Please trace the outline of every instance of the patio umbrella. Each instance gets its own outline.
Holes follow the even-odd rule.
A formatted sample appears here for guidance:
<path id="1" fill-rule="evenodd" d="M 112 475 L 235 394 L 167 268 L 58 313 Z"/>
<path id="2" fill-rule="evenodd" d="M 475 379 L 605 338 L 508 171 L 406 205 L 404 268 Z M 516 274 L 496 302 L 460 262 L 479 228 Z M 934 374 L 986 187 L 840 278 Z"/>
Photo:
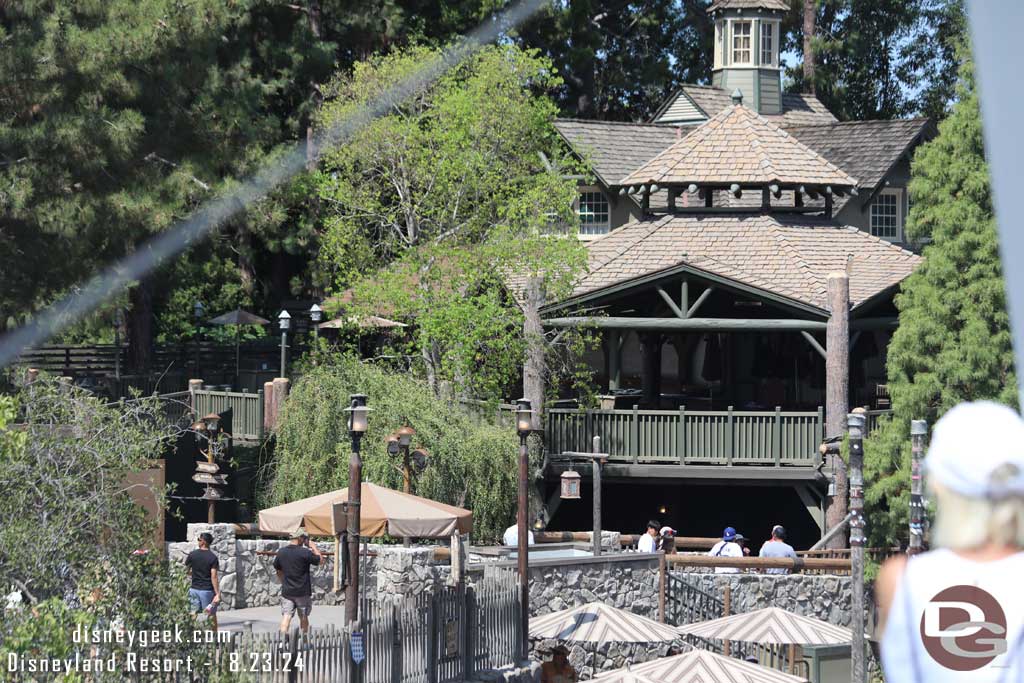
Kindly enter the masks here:
<path id="1" fill-rule="evenodd" d="M 447 538 L 457 529 L 463 535 L 472 531 L 472 511 L 386 488 L 372 483 L 363 483 L 361 489 L 360 536 L 379 537 L 387 534 L 394 537 Z M 259 529 L 268 533 L 289 533 L 303 525 L 311 535 L 335 535 L 345 530 L 333 528 L 333 504 L 348 501 L 348 489 L 344 488 L 260 511 L 259 516 Z"/>
<path id="2" fill-rule="evenodd" d="M 852 631 L 812 617 L 801 616 L 776 607 L 770 607 L 749 612 L 737 614 L 708 621 L 678 627 L 677 633 L 705 638 L 775 644 L 822 645 L 849 644 L 852 640 Z"/>
<path id="3" fill-rule="evenodd" d="M 550 639 L 591 644 L 595 654 L 595 658 L 592 662 L 592 673 L 596 664 L 596 650 L 602 645 L 612 643 L 659 643 L 679 640 L 680 636 L 673 627 L 627 611 L 598 602 L 592 603 L 533 618 L 529 621 L 529 638 Z"/>
<path id="4" fill-rule="evenodd" d="M 606 683 L 641 683 L 652 679 L 661 683 L 806 683 L 806 679 L 755 664 L 703 650 L 694 650 L 686 653 L 659 659 L 605 673 L 595 678 L 595 682 Z"/>
<path id="5" fill-rule="evenodd" d="M 240 327 L 243 325 L 262 325 L 269 324 L 269 321 L 249 312 L 240 309 L 236 309 L 218 316 L 209 320 L 209 324 L 221 326 L 235 326 L 236 369 L 235 372 L 235 384 L 237 384 L 239 375 L 239 347 Z"/>
<path id="6" fill-rule="evenodd" d="M 338 318 L 319 324 L 319 329 L 339 329 L 347 327 L 354 323 L 361 329 L 383 329 L 404 328 L 408 326 L 403 323 L 378 316 L 371 315 L 354 318 Z"/>

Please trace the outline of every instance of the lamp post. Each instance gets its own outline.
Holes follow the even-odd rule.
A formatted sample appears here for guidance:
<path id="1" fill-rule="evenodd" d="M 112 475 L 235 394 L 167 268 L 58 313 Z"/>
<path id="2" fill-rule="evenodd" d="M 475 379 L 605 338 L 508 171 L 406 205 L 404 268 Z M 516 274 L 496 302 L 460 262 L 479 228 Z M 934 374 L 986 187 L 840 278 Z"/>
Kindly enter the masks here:
<path id="1" fill-rule="evenodd" d="M 193 311 L 195 326 L 195 359 L 196 377 L 201 377 L 200 362 L 200 346 L 201 324 L 204 312 L 204 306 L 198 299 L 193 306 Z"/>
<path id="2" fill-rule="evenodd" d="M 924 448 L 924 441 L 927 431 L 927 422 L 923 420 L 911 420 L 911 478 L 910 501 L 910 532 L 907 554 L 912 555 L 922 552 L 923 548 L 923 534 L 924 512 L 922 472 L 921 473 Z"/>
<path id="3" fill-rule="evenodd" d="M 387 448 L 389 455 L 395 456 L 401 454 L 402 458 L 401 470 L 403 478 L 403 493 L 412 494 L 411 480 L 412 476 L 412 468 L 410 460 L 410 448 L 415 431 L 411 426 L 405 425 L 389 436 L 387 442 Z M 407 536 L 403 538 L 403 542 L 406 547 L 411 546 L 411 537 Z M 426 455 L 425 449 L 420 448 L 419 451 Z"/>
<path id="4" fill-rule="evenodd" d="M 346 543 L 348 548 L 348 579 L 345 596 L 345 617 L 347 626 L 354 627 L 358 619 L 359 581 L 359 550 L 361 487 L 361 469 L 360 442 L 367 429 L 367 396 L 360 394 L 352 394 L 350 398 L 348 426 L 351 442 L 351 452 L 349 466 Z M 352 666 L 350 680 L 354 683 L 358 683 L 359 677 L 358 666 Z"/>
<path id="5" fill-rule="evenodd" d="M 309 313 L 312 325 L 313 339 L 313 361 L 315 366 L 319 347 L 318 343 L 319 335 L 319 326 L 322 319 L 322 309 L 316 302 L 309 308 Z"/>
<path id="6" fill-rule="evenodd" d="M 524 660 L 528 657 L 529 643 L 529 589 L 528 566 L 528 544 L 529 532 L 527 522 L 528 490 L 528 448 L 527 439 L 532 430 L 533 411 L 531 401 L 525 398 L 517 400 L 517 431 L 520 437 L 517 522 L 517 561 L 520 585 L 521 603 L 521 655 Z"/>
<path id="7" fill-rule="evenodd" d="M 284 378 L 286 370 L 286 360 L 287 334 L 290 327 L 290 316 L 287 310 L 282 310 L 278 317 L 281 334 L 280 372 L 280 377 Z"/>
<path id="8" fill-rule="evenodd" d="M 851 660 L 852 668 L 852 682 L 859 683 L 866 681 L 865 648 L 864 545 L 863 486 L 863 439 L 866 419 L 864 413 L 855 411 L 847 416 L 847 422 L 849 438 L 849 472 L 850 524 L 852 640 Z"/>

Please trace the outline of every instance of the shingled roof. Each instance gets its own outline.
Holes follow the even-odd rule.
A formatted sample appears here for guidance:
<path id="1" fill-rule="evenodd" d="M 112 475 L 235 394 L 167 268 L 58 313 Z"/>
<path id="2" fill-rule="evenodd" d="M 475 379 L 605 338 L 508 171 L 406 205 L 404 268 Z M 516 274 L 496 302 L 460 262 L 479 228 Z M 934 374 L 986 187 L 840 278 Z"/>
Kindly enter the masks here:
<path id="1" fill-rule="evenodd" d="M 830 272 L 849 272 L 851 305 L 855 307 L 907 278 L 921 261 L 920 256 L 850 226 L 841 226 L 829 221 L 801 215 L 718 214 L 680 214 L 636 221 L 587 244 L 589 269 L 576 286 L 572 298 L 683 265 L 689 265 L 713 274 L 762 289 L 775 295 L 824 310 L 827 306 L 827 277 Z"/>
<path id="2" fill-rule="evenodd" d="M 708 118 L 731 106 L 731 93 L 721 88 L 711 86 L 691 85 L 682 85 L 659 109 L 653 117 L 654 123 L 668 123 L 678 120 L 672 117 L 672 112 L 683 110 L 692 111 L 691 106 L 680 107 L 677 102 L 680 97 L 687 98 Z M 782 113 L 775 115 L 763 115 L 768 119 L 782 126 L 809 125 L 833 123 L 837 121 L 830 111 L 813 95 L 797 93 L 782 93 Z"/>
<path id="3" fill-rule="evenodd" d="M 594 121 L 571 119 L 557 119 L 554 124 L 556 129 L 576 152 L 588 160 L 600 180 L 606 185 L 611 186 L 670 146 L 677 138 L 678 126 Z"/>
<path id="4" fill-rule="evenodd" d="M 792 186 L 802 184 L 812 185 L 857 186 L 857 181 L 813 150 L 755 112 L 741 105 L 734 105 L 715 116 L 626 177 L 622 184 L 708 184 L 727 185 L 734 183 L 765 186 L 776 183 Z"/>
<path id="5" fill-rule="evenodd" d="M 718 10 L 739 9 L 759 9 L 776 10 L 785 12 L 790 9 L 789 3 L 785 0 L 715 0 L 707 10 L 708 14 Z"/>
<path id="6" fill-rule="evenodd" d="M 915 143 L 930 130 L 930 120 L 926 118 L 913 119 L 837 122 L 829 125 L 797 126 L 786 128 L 789 133 L 843 170 L 858 179 L 861 188 L 876 188 L 892 168 Z"/>

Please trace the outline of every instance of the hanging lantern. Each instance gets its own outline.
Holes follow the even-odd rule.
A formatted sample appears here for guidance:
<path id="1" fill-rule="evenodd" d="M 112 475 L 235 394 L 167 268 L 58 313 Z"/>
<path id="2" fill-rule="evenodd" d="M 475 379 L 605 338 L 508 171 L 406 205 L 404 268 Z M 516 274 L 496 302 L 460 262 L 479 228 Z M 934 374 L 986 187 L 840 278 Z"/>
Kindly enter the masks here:
<path id="1" fill-rule="evenodd" d="M 569 470 L 561 474 L 561 499 L 580 499 L 581 478 L 580 474 L 573 470 Z"/>

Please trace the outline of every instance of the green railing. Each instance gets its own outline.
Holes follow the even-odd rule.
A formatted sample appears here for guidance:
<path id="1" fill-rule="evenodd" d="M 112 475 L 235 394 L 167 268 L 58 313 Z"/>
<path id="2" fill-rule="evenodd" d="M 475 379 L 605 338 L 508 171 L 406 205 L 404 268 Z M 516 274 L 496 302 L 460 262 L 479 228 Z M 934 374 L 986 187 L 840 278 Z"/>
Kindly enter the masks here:
<path id="1" fill-rule="evenodd" d="M 232 408 L 232 438 L 251 441 L 262 441 L 264 436 L 264 395 L 262 390 L 254 393 L 242 392 L 227 392 L 203 390 L 197 390 L 193 392 L 192 405 L 198 418 L 210 413 L 222 413 Z"/>
<path id="2" fill-rule="evenodd" d="M 642 410 L 635 408 L 631 410 L 597 410 L 551 409 L 547 411 L 547 448 L 552 455 L 570 451 L 590 451 L 592 436 L 600 436 L 603 451 L 608 453 L 611 461 L 642 463 L 736 465 L 815 466 L 822 461 L 818 449 L 823 437 L 824 413 L 820 407 L 817 412 L 763 411 L 699 411 L 682 408 L 676 411 Z"/>

